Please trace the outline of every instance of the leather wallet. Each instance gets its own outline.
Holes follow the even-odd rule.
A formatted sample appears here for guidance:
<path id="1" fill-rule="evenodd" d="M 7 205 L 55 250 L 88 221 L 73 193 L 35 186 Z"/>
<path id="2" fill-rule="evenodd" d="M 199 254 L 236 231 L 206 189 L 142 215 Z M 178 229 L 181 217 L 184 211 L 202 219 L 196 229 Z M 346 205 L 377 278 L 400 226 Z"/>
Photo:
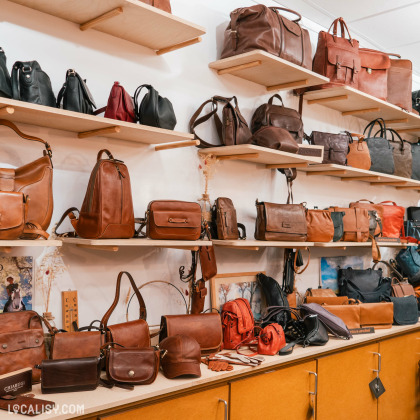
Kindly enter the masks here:
<path id="1" fill-rule="evenodd" d="M 55 406 L 54 402 L 31 397 L 22 395 L 16 396 L 6 395 L 0 398 L 0 409 L 3 410 L 10 412 L 8 413 L 22 414 L 30 416 L 33 416 L 47 412 Z"/>

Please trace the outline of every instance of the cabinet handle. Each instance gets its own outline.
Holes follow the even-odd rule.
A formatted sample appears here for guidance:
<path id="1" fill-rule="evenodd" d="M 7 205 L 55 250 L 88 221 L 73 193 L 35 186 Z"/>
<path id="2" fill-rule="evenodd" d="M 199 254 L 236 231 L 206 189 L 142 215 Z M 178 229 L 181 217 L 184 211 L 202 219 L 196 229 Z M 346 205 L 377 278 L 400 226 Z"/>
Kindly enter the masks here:
<path id="1" fill-rule="evenodd" d="M 377 352 L 374 352 L 372 353 L 378 356 L 378 369 L 373 369 L 374 373 L 375 371 L 379 377 L 379 374 L 381 370 L 381 354 Z"/>
<path id="2" fill-rule="evenodd" d="M 309 391 L 309 394 L 314 395 L 314 396 L 317 395 L 318 381 L 318 377 L 317 373 L 309 371 L 309 375 L 310 374 L 314 375 L 315 379 L 315 386 L 314 391 Z"/>
<path id="3" fill-rule="evenodd" d="M 223 399 L 219 399 L 219 402 L 222 402 L 224 405 L 224 420 L 228 420 L 228 405 L 227 401 Z"/>

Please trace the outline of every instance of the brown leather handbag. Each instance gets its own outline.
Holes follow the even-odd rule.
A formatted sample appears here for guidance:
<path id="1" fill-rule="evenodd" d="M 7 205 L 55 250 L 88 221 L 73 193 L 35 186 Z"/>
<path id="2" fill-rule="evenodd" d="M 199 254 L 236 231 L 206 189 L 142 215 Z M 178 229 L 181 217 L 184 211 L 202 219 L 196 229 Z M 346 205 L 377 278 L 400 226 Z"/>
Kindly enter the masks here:
<path id="1" fill-rule="evenodd" d="M 262 128 L 267 126 L 278 127 L 288 131 L 297 143 L 301 143 L 304 136 L 303 122 L 299 112 L 291 108 L 286 108 L 280 95 L 276 94 L 269 98 L 268 103 L 259 106 L 254 113 L 251 122 L 251 131 L 255 134 Z M 276 98 L 281 101 L 281 105 L 274 105 L 272 101 Z"/>
<path id="2" fill-rule="evenodd" d="M 313 131 L 308 139 L 309 143 L 314 145 L 323 146 L 324 148 L 323 160 L 322 163 L 325 164 L 331 164 L 346 165 L 346 161 L 349 148 L 349 144 L 351 137 L 347 133 L 343 134 L 336 134 L 323 132 Z"/>
<path id="3" fill-rule="evenodd" d="M 86 194 L 80 212 L 78 220 L 73 212 L 78 212 L 78 208 L 72 207 L 66 211 L 56 226 L 56 231 L 68 214 L 72 225 L 76 233 L 80 237 L 90 239 L 110 239 L 114 238 L 123 239 L 132 238 L 135 232 L 134 225 L 134 215 L 131 191 L 130 177 L 127 167 L 122 161 L 115 159 L 109 150 L 104 149 L 99 151 L 97 158 L 97 162 L 91 174 Z M 108 154 L 108 159 L 101 159 L 103 153 Z M 67 232 L 67 236 L 72 235 Z"/>
<path id="4" fill-rule="evenodd" d="M 216 199 L 212 209 L 212 217 L 213 229 L 216 228 L 216 235 L 212 235 L 214 239 L 227 240 L 232 240 L 245 239 L 246 236 L 244 224 L 238 224 L 237 219 L 236 210 L 231 199 L 224 197 L 220 197 Z M 243 230 L 241 235 L 239 229 Z"/>
<path id="5" fill-rule="evenodd" d="M 171 13 L 171 7 L 170 0 L 139 0 L 142 2 L 149 5 L 160 9 L 166 12 Z"/>
<path id="6" fill-rule="evenodd" d="M 257 215 L 255 233 L 255 239 L 269 241 L 292 241 L 303 242 L 307 240 L 307 226 L 305 214 L 305 207 L 301 204 L 279 204 L 264 202 L 260 202 L 256 200 Z"/>
<path id="7" fill-rule="evenodd" d="M 402 59 L 391 59 L 391 65 L 388 72 L 387 87 L 387 101 L 395 105 L 400 107 L 409 112 L 412 112 L 412 101 L 411 97 L 412 83 L 412 63 L 410 60 Z"/>
<path id="8" fill-rule="evenodd" d="M 123 271 L 118 274 L 116 285 L 115 297 L 112 304 L 101 320 L 101 329 L 106 332 L 106 341 L 120 344 L 122 346 L 132 348 L 141 348 L 150 347 L 150 337 L 148 324 L 146 323 L 147 313 L 144 301 L 138 288 L 135 283 L 133 278 L 130 273 Z M 124 274 L 127 276 L 139 303 L 139 319 L 123 323 L 111 325 L 108 325 L 109 319 L 118 304 L 120 296 L 120 292 L 121 280 Z"/>
<path id="9" fill-rule="evenodd" d="M 349 208 L 329 207 L 334 211 L 340 211 L 345 213 L 343 218 L 343 222 L 344 234 L 341 241 L 348 242 L 367 242 L 369 238 L 369 217 L 368 210 L 363 208 Z"/>
<path id="10" fill-rule="evenodd" d="M 309 33 L 306 29 L 302 29 L 298 22 L 301 20 L 301 15 L 295 11 L 279 7 L 268 7 L 261 4 L 248 7 L 244 7 L 234 10 L 230 15 L 231 20 L 224 34 L 224 42 L 221 59 L 255 50 L 262 50 L 311 70 L 311 58 L 312 54 Z M 287 19 L 278 12 L 281 10 L 295 14 L 298 18 L 292 21 Z"/>
<path id="11" fill-rule="evenodd" d="M 415 296 L 416 296 L 414 288 L 412 284 L 411 284 L 407 281 L 401 281 L 395 277 L 393 277 L 392 280 L 392 294 L 394 297 Z"/>
<path id="12" fill-rule="evenodd" d="M 349 151 L 347 155 L 347 165 L 356 168 L 360 169 L 369 170 L 371 166 L 371 161 L 369 149 L 367 144 L 362 135 L 358 135 L 351 133 L 351 140 L 349 144 Z M 353 137 L 358 137 L 357 141 L 353 141 Z"/>
<path id="13" fill-rule="evenodd" d="M 288 131 L 282 128 L 270 126 L 266 126 L 259 129 L 252 137 L 253 143 L 259 146 L 273 149 L 290 153 L 297 153 L 299 150 L 299 146 Z"/>
<path id="14" fill-rule="evenodd" d="M 328 32 L 320 31 L 318 38 L 318 42 L 316 52 L 313 61 L 313 71 L 329 78 L 331 82 L 321 87 L 329 87 L 334 84 L 347 85 L 358 89 L 358 76 L 361 69 L 361 65 L 359 53 L 359 41 L 352 39 L 346 24 L 341 16 L 333 22 Z M 338 36 L 337 31 L 339 25 L 342 33 Z M 344 36 L 347 30 L 348 39 Z M 329 33 L 333 27 L 333 34 Z"/>
<path id="15" fill-rule="evenodd" d="M 334 225 L 332 220 L 330 211 L 326 210 L 320 210 L 316 209 L 314 210 L 306 209 L 307 235 L 307 242 L 332 242 L 334 235 Z"/>
<path id="16" fill-rule="evenodd" d="M 245 144 L 251 143 L 251 138 L 252 134 L 245 119 L 240 112 L 236 96 L 230 98 L 219 96 L 213 96 L 212 98 L 204 102 L 191 117 L 189 124 L 190 133 L 194 134 L 195 138 L 200 140 L 199 148 L 206 148 L 220 146 L 225 146 Z M 213 117 L 220 144 L 212 144 L 205 141 L 197 135 L 196 130 L 197 126 L 211 119 Z M 211 111 L 207 114 L 199 118 L 200 114 L 208 103 L 212 106 Z M 219 103 L 223 104 L 222 115 L 222 120 L 217 113 Z"/>
<path id="17" fill-rule="evenodd" d="M 1 375 L 24 368 L 32 368 L 32 378 L 34 382 L 40 382 L 40 371 L 34 367 L 41 363 L 46 357 L 44 334 L 41 319 L 38 314 L 34 311 L 27 310 L 18 312 L 3 312 L 0 316 L 0 375 Z"/>

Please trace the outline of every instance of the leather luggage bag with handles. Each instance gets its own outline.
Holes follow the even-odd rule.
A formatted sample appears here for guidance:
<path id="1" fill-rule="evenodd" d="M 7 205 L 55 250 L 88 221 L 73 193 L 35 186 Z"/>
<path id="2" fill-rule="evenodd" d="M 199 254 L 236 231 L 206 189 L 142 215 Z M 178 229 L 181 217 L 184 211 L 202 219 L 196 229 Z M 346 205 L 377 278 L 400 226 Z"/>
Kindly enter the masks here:
<path id="1" fill-rule="evenodd" d="M 301 20 L 300 14 L 292 10 L 279 7 L 268 7 L 261 4 L 248 7 L 239 8 L 230 13 L 231 20 L 224 34 L 224 42 L 221 57 L 222 59 L 232 56 L 249 52 L 255 50 L 262 50 L 308 69 L 311 69 L 311 61 L 312 53 L 309 33 L 306 29 L 302 29 L 298 22 Z M 289 12 L 299 17 L 292 21 L 281 15 L 279 11 Z"/>
<path id="2" fill-rule="evenodd" d="M 141 348 L 150 347 L 150 337 L 148 325 L 146 321 L 147 315 L 146 307 L 143 298 L 130 273 L 123 271 L 118 274 L 116 285 L 116 289 L 114 301 L 101 320 L 101 328 L 106 334 L 106 341 L 118 343 L 122 346 L 132 348 Z M 123 275 L 127 276 L 139 303 L 139 319 L 118 324 L 108 325 L 109 319 L 118 304 L 120 296 L 121 282 Z"/>
<path id="3" fill-rule="evenodd" d="M 322 30 L 319 34 L 317 47 L 313 61 L 313 66 L 312 70 L 330 79 L 330 83 L 322 85 L 322 87 L 329 87 L 332 85 L 346 85 L 358 89 L 358 77 L 361 67 L 359 52 L 359 42 L 352 38 L 342 17 L 335 19 L 327 33 Z M 339 25 L 341 29 L 341 36 L 337 36 L 337 31 Z M 349 38 L 345 38 L 345 29 L 347 31 Z M 329 33 L 333 27 L 333 34 Z"/>
<path id="4" fill-rule="evenodd" d="M 332 220 L 330 211 L 326 210 L 312 210 L 306 209 L 307 235 L 307 242 L 332 242 L 334 235 L 334 225 Z"/>
<path id="5" fill-rule="evenodd" d="M 254 317 L 248 300 L 244 298 L 238 298 L 234 300 L 226 302 L 223 306 L 221 317 L 222 321 L 223 337 L 223 349 L 236 349 L 240 344 L 245 344 L 254 338 Z"/>
<path id="6" fill-rule="evenodd" d="M 367 242 L 369 238 L 369 215 L 367 209 L 357 208 L 347 208 L 331 207 L 330 210 L 338 212 L 345 212 L 345 216 L 343 218 L 343 224 L 344 234 L 341 241 L 348 242 Z"/>
<path id="7" fill-rule="evenodd" d="M 407 141 L 402 139 L 400 135 L 393 129 L 387 129 L 387 131 L 391 133 L 393 139 L 389 141 L 393 149 L 393 156 L 395 169 L 393 175 L 407 178 L 411 178 L 412 174 L 412 152 L 411 143 Z"/>
<path id="8" fill-rule="evenodd" d="M 301 143 L 304 136 L 303 122 L 299 112 L 291 108 L 286 108 L 280 95 L 276 94 L 269 98 L 268 103 L 260 105 L 255 111 L 252 117 L 251 124 L 251 130 L 254 134 L 259 131 L 262 127 L 269 126 L 281 128 L 288 131 L 297 143 Z M 281 105 L 274 105 L 273 102 L 275 98 L 281 101 Z"/>
<path id="9" fill-rule="evenodd" d="M 149 5 L 160 9 L 168 13 L 171 13 L 171 7 L 170 0 L 139 0 L 142 2 Z"/>
<path id="10" fill-rule="evenodd" d="M 412 84 L 412 63 L 410 60 L 402 59 L 391 59 L 391 66 L 388 72 L 387 88 L 388 92 L 387 101 L 395 105 L 400 107 L 409 112 L 412 112 L 412 100 L 411 96 Z"/>
<path id="11" fill-rule="evenodd" d="M 384 201 L 377 204 L 382 206 L 382 232 L 384 237 L 389 238 L 401 238 L 403 231 L 405 208 L 397 205 L 394 201 Z"/>
<path id="12" fill-rule="evenodd" d="M 279 204 L 264 202 L 260 202 L 256 200 L 257 215 L 255 233 L 255 239 L 269 241 L 293 241 L 304 242 L 307 238 L 307 227 L 305 213 L 305 207 L 301 204 Z"/>
<path id="13" fill-rule="evenodd" d="M 347 165 L 356 168 L 360 169 L 369 170 L 371 166 L 371 161 L 369 149 L 367 143 L 362 135 L 357 135 L 352 133 L 350 134 L 351 140 L 349 144 L 349 151 L 347 155 Z M 359 138 L 357 141 L 352 140 L 354 136 Z"/>
<path id="14" fill-rule="evenodd" d="M 0 97 L 11 98 L 12 98 L 12 90 L 11 79 L 9 71 L 7 67 L 7 61 L 6 56 L 4 50 L 0 46 Z"/>
<path id="15" fill-rule="evenodd" d="M 245 225 L 237 223 L 237 217 L 236 210 L 231 199 L 224 197 L 220 197 L 215 200 L 212 210 L 213 228 L 216 228 L 216 236 L 212 231 L 212 238 L 223 240 L 231 240 L 246 239 Z M 239 229 L 243 232 L 240 235 Z"/>
<path id="16" fill-rule="evenodd" d="M 256 145 L 290 153 L 297 153 L 299 150 L 299 146 L 288 131 L 282 128 L 270 126 L 266 126 L 259 129 L 252 137 L 252 142 Z"/>
<path id="17" fill-rule="evenodd" d="M 98 152 L 96 164 L 91 173 L 87 190 L 80 212 L 78 220 L 74 214 L 78 210 L 74 207 L 67 210 L 63 215 L 56 227 L 56 231 L 68 214 L 72 225 L 77 235 L 82 238 L 93 239 L 110 239 L 114 238 L 123 239 L 132 238 L 135 232 L 134 225 L 134 215 L 131 191 L 130 176 L 127 168 L 123 161 L 115 159 L 109 150 L 103 149 Z M 102 159 L 103 152 L 107 155 L 108 159 Z"/>
<path id="18" fill-rule="evenodd" d="M 309 143 L 314 145 L 323 146 L 324 148 L 323 160 L 322 163 L 325 164 L 333 164 L 346 165 L 346 161 L 349 148 L 349 143 L 351 138 L 347 133 L 343 134 L 337 134 L 313 131 L 308 139 Z"/>
<path id="19" fill-rule="evenodd" d="M 32 378 L 34 382 L 40 382 L 40 370 L 33 368 L 42 362 L 46 357 L 44 334 L 41 319 L 35 311 L 27 310 L 18 312 L 4 312 L 0 314 L 0 375 L 8 373 L 24 368 L 32 368 Z"/>
<path id="20" fill-rule="evenodd" d="M 201 104 L 192 116 L 189 122 L 189 130 L 200 142 L 199 148 L 206 148 L 220 146 L 226 146 L 244 144 L 250 144 L 252 141 L 252 134 L 245 119 L 240 112 L 236 96 L 228 98 L 217 95 Z M 205 141 L 196 134 L 196 127 L 212 118 L 213 117 L 220 144 L 212 144 Z M 200 118 L 199 116 L 207 104 L 211 104 L 211 111 Z M 222 120 L 217 113 L 219 103 L 223 104 L 222 115 Z"/>

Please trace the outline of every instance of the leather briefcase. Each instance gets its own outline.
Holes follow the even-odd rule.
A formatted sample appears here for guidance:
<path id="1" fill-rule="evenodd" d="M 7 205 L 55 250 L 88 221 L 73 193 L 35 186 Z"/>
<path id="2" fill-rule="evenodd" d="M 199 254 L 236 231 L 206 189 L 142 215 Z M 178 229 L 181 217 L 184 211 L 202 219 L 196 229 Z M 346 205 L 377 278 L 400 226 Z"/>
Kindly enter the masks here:
<path id="1" fill-rule="evenodd" d="M 219 313 L 203 313 L 201 314 L 171 315 L 162 316 L 161 321 L 161 329 L 159 337 L 159 343 L 165 338 L 179 334 L 191 336 L 199 343 L 202 354 L 210 354 L 219 351 L 221 347 L 223 338 L 221 319 Z"/>
<path id="2" fill-rule="evenodd" d="M 387 101 L 395 105 L 400 107 L 409 112 L 412 112 L 412 63 L 410 60 L 402 59 L 391 59 L 391 65 L 388 72 L 387 89 L 388 92 Z"/>
<path id="3" fill-rule="evenodd" d="M 346 165 L 346 161 L 349 148 L 349 144 L 351 137 L 347 134 L 337 134 L 313 131 L 311 135 L 308 139 L 309 143 L 314 145 L 323 146 L 324 148 L 323 160 L 322 164 L 331 164 Z"/>
<path id="4" fill-rule="evenodd" d="M 360 169 L 369 170 L 371 166 L 371 161 L 369 149 L 367 144 L 363 136 L 359 136 L 354 134 L 350 134 L 351 140 L 349 144 L 349 151 L 347 155 L 347 165 L 356 168 Z M 354 141 L 352 136 L 357 136 L 359 140 Z"/>
<path id="5" fill-rule="evenodd" d="M 299 25 L 301 18 L 300 14 L 292 10 L 279 7 L 268 7 L 261 4 L 248 7 L 244 7 L 234 10 L 230 15 L 231 20 L 224 34 L 224 41 L 221 59 L 255 50 L 262 50 L 308 69 L 311 69 L 311 59 L 312 55 L 310 39 L 308 31 Z M 295 14 L 298 18 L 292 21 L 287 19 L 278 12 L 283 11 Z"/>
<path id="6" fill-rule="evenodd" d="M 345 212 L 345 216 L 343 218 L 343 224 L 344 234 L 341 241 L 348 242 L 367 242 L 369 238 L 369 215 L 367 209 L 359 208 L 348 208 L 330 207 L 333 211 L 338 212 Z"/>
<path id="7" fill-rule="evenodd" d="M 256 200 L 257 215 L 255 233 L 255 239 L 259 240 L 274 241 L 292 241 L 303 242 L 307 240 L 307 226 L 305 214 L 305 207 L 301 204 L 279 204 L 264 202 L 260 202 Z"/>
<path id="8" fill-rule="evenodd" d="M 199 204 L 194 202 L 188 202 L 173 200 L 156 200 L 149 203 L 145 218 L 146 228 L 146 236 L 151 239 L 176 240 L 187 240 L 194 241 L 200 238 L 202 230 L 202 219 L 201 208 Z"/>
<path id="9" fill-rule="evenodd" d="M 334 234 L 334 225 L 332 220 L 330 211 L 326 210 L 312 210 L 306 209 L 307 235 L 307 242 L 329 242 L 333 240 Z"/>

